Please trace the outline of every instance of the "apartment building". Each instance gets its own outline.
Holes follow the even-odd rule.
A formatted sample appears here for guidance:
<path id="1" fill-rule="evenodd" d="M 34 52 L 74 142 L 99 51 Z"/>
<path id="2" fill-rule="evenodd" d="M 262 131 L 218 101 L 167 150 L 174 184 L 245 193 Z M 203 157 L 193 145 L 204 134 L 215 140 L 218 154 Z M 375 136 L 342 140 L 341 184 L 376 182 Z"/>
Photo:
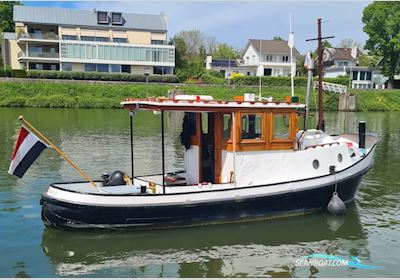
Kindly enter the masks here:
<path id="1" fill-rule="evenodd" d="M 5 34 L 5 60 L 14 69 L 31 69 L 71 71 L 124 72 L 136 74 L 172 74 L 175 63 L 175 47 L 167 44 L 167 20 L 165 14 L 153 15 L 124 13 L 111 11 L 66 9 L 62 8 L 14 6 L 13 18 L 15 23 L 15 34 Z"/>

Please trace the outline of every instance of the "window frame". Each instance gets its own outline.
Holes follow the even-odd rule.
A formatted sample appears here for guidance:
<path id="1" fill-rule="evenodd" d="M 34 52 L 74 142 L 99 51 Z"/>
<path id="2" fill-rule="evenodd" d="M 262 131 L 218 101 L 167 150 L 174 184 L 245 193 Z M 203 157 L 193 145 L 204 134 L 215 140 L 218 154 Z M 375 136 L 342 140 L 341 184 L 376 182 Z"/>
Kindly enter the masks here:
<path id="1" fill-rule="evenodd" d="M 108 24 L 109 22 L 108 12 L 106 11 L 97 11 L 97 23 L 104 24 Z M 105 17 L 104 21 L 103 19 L 100 19 L 100 16 L 102 15 L 106 16 Z"/>
<path id="2" fill-rule="evenodd" d="M 239 139 L 239 144 L 243 144 L 260 143 L 265 143 L 266 141 L 266 133 L 265 129 L 266 125 L 266 118 L 265 113 L 261 112 L 240 112 L 239 117 L 239 131 L 237 131 Z M 242 136 L 242 128 L 243 122 L 242 124 L 242 119 L 244 115 L 256 115 L 261 116 L 261 137 L 258 139 L 243 139 Z"/>
<path id="3" fill-rule="evenodd" d="M 121 25 L 123 24 L 123 20 L 122 13 L 118 12 L 111 12 L 111 23 L 114 25 Z M 120 20 L 118 21 L 114 21 L 114 16 L 119 16 L 120 18 Z"/>
<path id="4" fill-rule="evenodd" d="M 293 130 L 292 123 L 292 112 L 272 112 L 271 116 L 270 141 L 271 143 L 275 143 L 280 142 L 278 143 L 287 142 L 292 142 L 292 136 L 291 134 Z M 288 130 L 288 137 L 286 138 L 274 138 L 275 134 L 275 116 L 287 116 L 288 118 L 289 123 Z"/>

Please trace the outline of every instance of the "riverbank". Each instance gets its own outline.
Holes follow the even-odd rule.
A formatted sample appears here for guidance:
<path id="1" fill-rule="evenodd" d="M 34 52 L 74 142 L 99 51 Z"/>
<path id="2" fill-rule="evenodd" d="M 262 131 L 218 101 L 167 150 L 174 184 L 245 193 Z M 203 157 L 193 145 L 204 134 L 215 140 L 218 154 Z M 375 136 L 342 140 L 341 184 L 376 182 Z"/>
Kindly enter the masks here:
<path id="1" fill-rule="evenodd" d="M 126 98 L 142 98 L 146 96 L 146 85 L 142 84 L 116 83 L 87 83 L 83 82 L 65 83 L 57 83 L 44 81 L 36 82 L 22 82 L 15 80 L 0 83 L 0 107 L 35 107 L 58 108 L 120 108 L 120 101 Z M 400 90 L 369 91 L 351 90 L 356 96 L 357 102 L 356 111 L 400 111 Z M 217 99 L 232 99 L 236 95 L 240 95 L 251 92 L 258 94 L 258 88 L 253 86 L 214 86 L 192 85 L 182 85 L 178 87 L 188 94 L 211 95 Z M 262 87 L 262 96 L 267 97 L 271 96 L 276 100 L 283 100 L 286 95 L 290 95 L 290 87 L 281 86 L 283 87 Z M 148 91 L 150 96 L 166 96 L 169 89 L 173 89 L 175 85 L 149 84 Z M 326 94 L 324 100 L 325 111 L 336 111 L 338 107 L 339 94 Z M 300 86 L 295 88 L 296 96 L 299 96 L 301 102 L 305 102 L 305 87 Z M 312 110 L 315 109 L 317 92 L 313 91 L 311 95 L 310 106 Z"/>

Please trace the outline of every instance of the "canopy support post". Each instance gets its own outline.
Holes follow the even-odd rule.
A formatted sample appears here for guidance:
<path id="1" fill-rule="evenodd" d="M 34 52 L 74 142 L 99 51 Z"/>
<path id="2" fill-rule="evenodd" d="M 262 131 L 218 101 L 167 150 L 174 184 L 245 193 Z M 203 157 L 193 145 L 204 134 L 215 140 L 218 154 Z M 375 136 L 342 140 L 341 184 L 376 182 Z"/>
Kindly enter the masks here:
<path id="1" fill-rule="evenodd" d="M 134 111 L 130 110 L 129 114 L 130 118 L 130 140 L 131 158 L 131 168 L 132 182 L 134 182 L 134 158 L 133 141 L 133 121 Z"/>
<path id="2" fill-rule="evenodd" d="M 233 161 L 233 179 L 234 187 L 237 187 L 236 180 L 236 142 L 236 116 L 235 112 L 232 112 L 232 128 L 231 126 L 232 139 Z"/>
<path id="3" fill-rule="evenodd" d="M 161 111 L 161 130 L 162 152 L 162 178 L 163 194 L 165 194 L 165 156 L 164 139 L 164 111 Z"/>

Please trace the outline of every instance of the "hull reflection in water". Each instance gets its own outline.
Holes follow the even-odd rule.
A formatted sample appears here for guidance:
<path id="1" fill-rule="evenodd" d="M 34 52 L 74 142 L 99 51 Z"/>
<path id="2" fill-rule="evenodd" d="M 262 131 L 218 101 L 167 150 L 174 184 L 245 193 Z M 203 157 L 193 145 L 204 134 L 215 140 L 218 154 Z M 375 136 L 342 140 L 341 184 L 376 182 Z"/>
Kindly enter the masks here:
<path id="1" fill-rule="evenodd" d="M 316 214 L 294 219 L 289 218 L 280 220 L 238 224 L 233 224 L 177 229 L 130 232 L 107 232 L 67 232 L 46 228 L 43 233 L 42 242 L 43 251 L 54 265 L 58 276 L 100 275 L 105 276 L 118 276 L 118 271 L 123 275 L 130 277 L 212 277 L 235 276 L 251 277 L 262 276 L 283 277 L 300 276 L 304 277 L 313 276 L 311 269 L 293 266 L 296 259 L 312 253 L 327 253 L 347 256 L 356 255 L 362 258 L 369 258 L 369 252 L 365 251 L 366 235 L 362 229 L 356 207 L 352 204 L 344 216 L 334 216 L 327 214 Z"/>

